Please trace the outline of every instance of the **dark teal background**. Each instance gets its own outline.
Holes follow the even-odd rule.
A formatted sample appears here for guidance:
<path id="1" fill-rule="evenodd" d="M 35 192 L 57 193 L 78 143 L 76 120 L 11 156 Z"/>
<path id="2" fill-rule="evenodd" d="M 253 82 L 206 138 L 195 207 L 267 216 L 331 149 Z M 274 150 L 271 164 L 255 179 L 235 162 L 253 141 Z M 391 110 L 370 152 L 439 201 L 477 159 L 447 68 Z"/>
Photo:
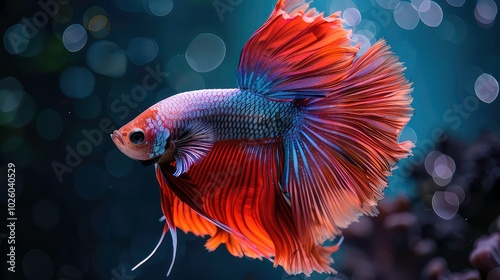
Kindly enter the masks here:
<path id="1" fill-rule="evenodd" d="M 149 254 L 159 238 L 164 224 L 157 221 L 161 216 L 158 187 L 152 167 L 144 167 L 118 152 L 108 136 L 111 127 L 118 128 L 158 101 L 178 92 L 177 88 L 193 90 L 204 84 L 205 88 L 236 88 L 236 70 L 240 52 L 248 38 L 267 18 L 275 5 L 274 1 L 256 0 L 174 0 L 173 10 L 162 18 L 146 13 L 141 0 L 91 1 L 73 1 L 67 2 L 73 11 L 72 19 L 58 26 L 50 22 L 41 28 L 25 53 L 9 54 L 4 46 L 0 49 L 0 80 L 13 76 L 22 86 L 25 95 L 15 117 L 0 112 L 1 129 L 0 142 L 2 174 L 6 174 L 6 163 L 13 162 L 17 169 L 16 209 L 18 220 L 16 230 L 16 273 L 1 272 L 9 279 L 164 279 L 171 259 L 171 241 L 168 235 L 157 253 L 137 271 L 129 272 L 130 268 Z M 359 0 L 362 18 L 372 20 L 378 27 L 376 38 L 384 38 L 407 68 L 405 75 L 412 83 L 415 113 L 408 126 L 416 133 L 407 130 L 402 138 L 416 140 L 415 157 L 401 161 L 386 192 L 388 201 L 405 200 L 410 206 L 402 208 L 423 220 L 430 219 L 441 222 L 428 205 L 425 195 L 440 189 L 422 167 L 424 157 L 436 148 L 456 159 L 458 178 L 462 152 L 487 135 L 498 134 L 500 130 L 500 103 L 498 99 L 488 105 L 476 98 L 474 83 L 481 74 L 488 73 L 500 80 L 500 29 L 498 21 L 489 27 L 480 26 L 474 16 L 475 1 L 468 0 L 461 8 L 453 7 L 444 1 L 437 1 L 443 10 L 445 20 L 454 16 L 462 19 L 467 28 L 465 39 L 458 44 L 442 39 L 443 29 L 429 27 L 420 22 L 414 30 L 404 30 L 395 23 L 391 11 L 383 9 L 374 1 Z M 203 248 L 204 239 L 179 233 L 178 255 L 170 279 L 304 279 L 303 275 L 287 276 L 281 267 L 273 268 L 271 262 L 234 258 L 222 247 L 211 254 Z M 87 56 L 92 45 L 101 40 L 113 41 L 126 55 L 128 43 L 136 37 L 148 37 L 157 41 L 158 55 L 143 65 L 134 65 L 127 56 L 125 73 L 112 77 L 92 71 L 96 84 L 89 98 L 71 98 L 63 93 L 60 86 L 63 70 L 73 66 L 88 68 Z M 346 244 L 340 252 L 333 255 L 340 279 L 350 278 L 356 269 L 373 271 L 377 279 L 390 279 L 396 275 L 407 275 L 409 279 L 420 279 L 419 273 L 430 258 L 408 259 L 404 268 L 390 277 L 375 260 L 367 267 L 365 262 L 356 262 L 356 253 L 381 241 L 375 236 L 385 234 L 376 225 L 383 218 L 362 220 L 372 226 L 364 238 L 346 235 Z M 427 232 L 419 233 L 418 237 L 436 240 L 437 248 L 431 256 L 458 256 L 447 261 L 451 271 L 460 271 L 471 266 L 466 259 L 475 238 L 492 231 L 489 226 L 500 213 L 500 209 L 492 207 L 485 213 L 476 214 L 491 220 L 476 225 L 463 219 L 468 215 L 461 212 L 456 218 L 468 225 L 466 245 L 457 249 L 441 249 L 452 244 Z M 81 24 L 86 10 L 93 6 L 100 6 L 106 11 L 111 27 L 109 34 L 103 38 L 95 38 L 87 30 L 88 42 L 78 52 L 68 52 L 59 38 L 66 27 L 75 23 Z M 195 73 L 183 59 L 190 42 L 200 33 L 213 33 L 224 41 L 226 49 L 224 60 L 215 70 L 204 73 Z M 8 28 L 41 10 L 36 1 L 6 0 L 0 6 L 0 29 L 3 35 Z M 149 73 L 148 66 L 169 74 L 134 107 L 112 104 L 123 94 L 131 93 Z M 76 158 L 73 154 L 82 140 L 92 143 L 89 154 Z M 316 0 L 312 5 L 328 15 L 332 1 Z M 181 86 L 176 85 L 177 70 L 191 73 Z M 56 124 L 49 117 L 45 119 L 39 114 L 48 109 L 57 111 Z M 402 248 L 382 244 L 376 251 Z M 457 105 L 471 108 L 462 114 L 455 110 Z M 170 60 L 179 55 L 171 70 L 167 66 Z M 312 279 L 327 279 L 327 275 L 313 274 Z M 76 76 L 82 83 L 74 87 L 85 87 L 85 78 Z M 43 137 L 41 133 L 55 134 L 52 140 Z M 6 191 L 2 188 L 2 203 L 7 202 Z M 2 238 L 2 257 L 6 243 Z M 492 196 L 498 201 L 498 190 Z M 500 167 L 498 158 L 493 164 Z M 438 139 L 432 135 L 439 132 Z"/>

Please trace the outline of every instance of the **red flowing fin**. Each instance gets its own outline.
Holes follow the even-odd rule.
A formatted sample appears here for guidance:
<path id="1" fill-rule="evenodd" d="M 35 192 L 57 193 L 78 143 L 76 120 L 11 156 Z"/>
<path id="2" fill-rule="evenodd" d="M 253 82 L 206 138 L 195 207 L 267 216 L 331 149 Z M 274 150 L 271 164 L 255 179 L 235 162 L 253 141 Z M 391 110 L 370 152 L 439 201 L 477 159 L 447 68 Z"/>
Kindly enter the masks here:
<path id="1" fill-rule="evenodd" d="M 411 102 L 411 85 L 403 76 L 404 69 L 383 41 L 379 41 L 354 63 L 345 80 L 334 88 L 325 99 L 309 99 L 299 102 L 304 109 L 303 122 L 285 142 L 285 163 L 282 183 L 285 191 L 289 191 L 294 218 L 303 243 L 308 244 L 318 244 L 339 234 L 341 228 L 345 228 L 352 222 L 357 220 L 359 215 L 376 215 L 376 203 L 383 197 L 382 191 L 387 185 L 387 178 L 397 161 L 409 155 L 413 146 L 411 142 L 398 143 L 398 135 L 409 120 L 412 113 Z"/>
<path id="2" fill-rule="evenodd" d="M 156 175 L 161 188 L 162 198 L 161 202 L 163 211 L 168 225 L 172 225 L 182 230 L 186 233 L 190 232 L 201 237 L 208 235 L 209 236 L 213 236 L 216 231 L 216 226 L 205 219 L 190 207 L 179 199 L 170 189 L 163 178 L 161 171 L 157 166 L 156 171 Z"/>
<path id="3" fill-rule="evenodd" d="M 249 247 L 256 247 L 251 243 L 241 234 L 215 218 L 205 211 L 204 206 L 204 196 L 198 186 L 186 172 L 178 176 L 175 176 L 176 169 L 173 165 L 166 163 L 158 164 L 161 176 L 158 179 L 162 188 L 169 188 L 177 198 L 198 214 L 200 216 L 207 221 L 213 224 L 219 228 L 229 233 L 236 238 L 242 243 Z M 170 212 L 169 215 L 173 215 Z"/>
<path id="4" fill-rule="evenodd" d="M 228 141 L 216 143 L 210 153 L 199 165 L 195 165 L 187 172 L 193 181 L 199 188 L 203 194 L 203 208 L 210 216 L 245 236 L 256 248 L 250 247 L 227 231 L 219 230 L 207 241 L 206 246 L 208 250 L 215 250 L 219 245 L 224 243 L 231 254 L 240 257 L 245 256 L 253 258 L 274 258 L 274 266 L 280 265 L 290 274 L 304 273 L 308 275 L 314 271 L 331 273 L 335 270 L 329 266 L 334 262 L 330 255 L 337 250 L 338 246 L 323 247 L 318 244 L 301 244 L 298 232 L 294 224 L 291 208 L 282 193 L 279 185 L 282 169 L 281 165 L 283 154 L 281 141 L 271 140 L 267 142 L 256 142 L 246 143 Z"/>
<path id="5" fill-rule="evenodd" d="M 338 18 L 338 13 L 325 17 L 309 7 L 309 3 L 302 0 L 280 0 L 269 18 L 252 36 L 245 45 L 241 54 L 237 74 L 240 88 L 247 89 L 273 100 L 289 101 L 309 97 L 324 97 L 347 76 L 347 72 L 352 65 L 358 48 L 351 46 L 348 38 L 349 32 L 342 27 L 342 20 Z"/>
<path id="6" fill-rule="evenodd" d="M 277 174 L 267 178 L 261 175 L 264 169 L 260 160 L 262 156 L 267 156 L 271 151 L 267 144 L 267 153 L 257 144 L 249 144 L 245 145 L 236 142 L 221 142 L 216 144 L 210 154 L 200 165 L 194 166 L 188 173 L 205 194 L 205 203 L 204 208 L 210 215 L 243 235 L 259 249 L 257 250 L 242 244 L 232 235 L 220 230 L 206 244 L 207 249 L 214 250 L 224 242 L 230 253 L 240 257 L 244 255 L 255 258 L 271 258 L 274 254 L 273 244 L 269 236 L 263 227 L 259 217 L 260 203 L 259 198 L 262 194 L 264 188 L 273 188 L 276 183 Z M 271 146 L 278 146 L 276 143 Z"/>

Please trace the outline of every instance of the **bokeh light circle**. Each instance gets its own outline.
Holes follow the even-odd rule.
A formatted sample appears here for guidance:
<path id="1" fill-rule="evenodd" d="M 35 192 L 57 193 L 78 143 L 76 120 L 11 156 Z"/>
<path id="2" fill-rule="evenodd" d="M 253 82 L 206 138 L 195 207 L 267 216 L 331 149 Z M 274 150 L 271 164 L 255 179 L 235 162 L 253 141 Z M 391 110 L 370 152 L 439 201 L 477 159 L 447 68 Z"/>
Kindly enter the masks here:
<path id="1" fill-rule="evenodd" d="M 225 57 L 226 53 L 226 47 L 224 42 L 221 38 L 214 34 L 210 33 L 202 33 L 197 36 L 192 40 L 187 49 L 185 53 L 186 59 L 191 68 L 196 71 L 202 73 L 208 72 L 213 70 L 217 68 L 223 61 Z"/>
<path id="2" fill-rule="evenodd" d="M 426 171 L 432 176 L 435 183 L 440 186 L 445 186 L 450 183 L 454 174 L 456 170 L 456 165 L 453 159 L 449 156 L 445 155 L 438 151 L 433 151 L 427 155 L 424 163 Z"/>
<path id="3" fill-rule="evenodd" d="M 435 173 L 440 177 L 444 179 L 446 179 L 452 176 L 456 170 L 456 165 L 454 161 L 450 156 L 444 154 L 440 154 L 436 159 L 434 163 L 434 173 Z M 439 168 L 443 166 L 444 166 L 452 173 L 441 175 L 442 173 L 437 170 Z"/>
<path id="4" fill-rule="evenodd" d="M 104 28 L 106 27 L 108 19 L 103 15 L 96 15 L 89 21 L 88 28 L 91 31 L 96 32 L 100 31 Z"/>
<path id="5" fill-rule="evenodd" d="M 87 51 L 86 58 L 87 63 L 90 69 L 97 73 L 108 76 L 113 77 L 119 77 L 124 75 L 126 71 L 127 61 L 127 56 L 125 51 L 119 49 L 118 45 L 112 41 L 101 40 L 91 45 Z"/>
<path id="6" fill-rule="evenodd" d="M 443 219 L 448 220 L 452 219 L 457 214 L 460 204 L 458 196 L 455 193 L 446 191 L 438 191 L 434 193 L 432 200 L 432 207 L 434 211 L 439 217 Z"/>
<path id="7" fill-rule="evenodd" d="M 107 17 L 103 15 L 97 15 L 90 20 L 88 28 L 93 36 L 96 38 L 103 38 L 107 36 L 111 30 L 111 25 Z"/>
<path id="8" fill-rule="evenodd" d="M 411 4 L 420 12 L 424 12 L 428 11 L 431 7 L 431 1 L 429 0 L 411 0 Z"/>
<path id="9" fill-rule="evenodd" d="M 361 14 L 358 9 L 354 8 L 348 8 L 343 12 L 343 16 L 342 14 L 345 23 L 349 26 L 354 26 L 358 25 L 361 21 Z"/>
<path id="10" fill-rule="evenodd" d="M 89 25 L 90 21 L 96 16 L 100 15 L 107 16 L 107 14 L 104 8 L 100 6 L 92 6 L 86 10 L 83 16 L 83 22 L 84 26 L 90 30 Z"/>
<path id="11" fill-rule="evenodd" d="M 46 109 L 38 114 L 36 121 L 36 129 L 40 136 L 46 140 L 53 140 L 60 136 L 62 132 L 63 128 L 63 120 L 59 113 L 53 109 Z"/>
<path id="12" fill-rule="evenodd" d="M 378 32 L 377 26 L 373 21 L 366 19 L 362 19 L 360 23 L 357 27 L 357 29 L 356 33 L 361 34 L 368 38 L 370 40 L 374 39 Z"/>
<path id="13" fill-rule="evenodd" d="M 54 279 L 53 275 L 54 273 L 54 265 L 52 260 L 48 254 L 43 251 L 39 249 L 32 249 L 25 254 L 22 259 L 22 267 L 24 274 L 28 280 L 50 279 Z"/>
<path id="14" fill-rule="evenodd" d="M 26 50 L 29 46 L 30 38 L 26 27 L 22 24 L 14 24 L 5 31 L 3 39 L 4 46 L 6 51 L 10 54 L 15 55 L 20 54 Z"/>
<path id="15" fill-rule="evenodd" d="M 360 56 L 367 52 L 370 47 L 371 47 L 371 43 L 369 39 L 365 36 L 362 34 L 356 33 L 351 37 L 351 41 L 353 45 L 361 44 L 360 48 L 356 55 L 359 56 Z"/>
<path id="16" fill-rule="evenodd" d="M 413 143 L 417 143 L 417 139 L 418 139 L 416 132 L 410 127 L 409 126 L 405 126 L 401 133 L 400 133 L 398 141 L 401 142 L 408 141 L 412 141 Z"/>
<path id="17" fill-rule="evenodd" d="M 466 0 L 446 0 L 451 6 L 456 7 L 460 7 L 464 4 Z"/>
<path id="18" fill-rule="evenodd" d="M 0 116 L 4 113 L 15 112 L 19 107 L 22 103 L 25 95 L 23 86 L 17 79 L 11 76 L 8 76 L 0 80 Z M 0 118 L 0 123 L 2 123 L 1 118 Z"/>
<path id="19" fill-rule="evenodd" d="M 436 159 L 442 155 L 443 155 L 441 152 L 437 151 L 431 151 L 426 157 L 424 163 L 425 168 L 428 174 L 432 176 L 434 170 L 434 166 Z"/>
<path id="20" fill-rule="evenodd" d="M 165 16 L 169 14 L 172 10 L 173 8 L 173 0 L 146 0 L 148 3 L 148 9 L 150 13 L 156 16 Z"/>
<path id="21" fill-rule="evenodd" d="M 438 181 L 437 182 L 439 186 L 442 179 L 444 182 L 445 181 L 449 180 L 453 175 L 453 174 L 450 168 L 446 165 L 439 165 L 434 168 L 433 178 L 438 177 L 436 181 Z M 441 179 L 441 180 L 437 180 L 440 179 Z"/>
<path id="22" fill-rule="evenodd" d="M 102 38 L 106 37 L 109 33 L 111 29 L 111 24 L 106 13 L 105 9 L 99 6 L 94 6 L 87 9 L 83 17 L 83 23 L 85 27 L 89 30 L 93 37 L 98 38 Z"/>
<path id="23" fill-rule="evenodd" d="M 451 192 L 456 194 L 459 200 L 459 203 L 463 203 L 465 201 L 466 195 L 465 191 L 461 186 L 455 185 L 451 185 L 446 188 L 446 192 Z"/>
<path id="24" fill-rule="evenodd" d="M 474 86 L 475 92 L 478 98 L 482 101 L 489 104 L 493 102 L 497 97 L 499 93 L 499 84 L 497 80 L 491 75 L 486 73 L 482 73 L 477 79 Z"/>
<path id="25" fill-rule="evenodd" d="M 65 30 L 63 34 L 62 40 L 65 47 L 68 51 L 72 52 L 76 52 L 80 50 L 86 45 L 87 41 L 87 34 L 85 29 L 82 25 L 78 24 L 75 24 L 68 26 Z"/>
<path id="26" fill-rule="evenodd" d="M 394 10 L 394 18 L 397 24 L 402 28 L 406 30 L 413 30 L 418 25 L 419 19 L 419 14 L 415 7 L 410 3 L 408 2 L 400 2 L 396 7 Z"/>
<path id="27" fill-rule="evenodd" d="M 429 9 L 426 10 L 428 11 L 422 12 L 420 10 L 419 14 L 420 18 L 425 25 L 432 27 L 437 27 L 442 22 L 443 18 L 443 12 L 441 8 L 436 2 L 432 1 L 431 0 Z"/>
<path id="28" fill-rule="evenodd" d="M 127 52 L 128 56 L 132 63 L 139 65 L 144 65 L 150 62 L 155 59 L 158 54 L 159 49 L 157 42 L 150 38 L 139 37 L 132 39 L 128 45 Z"/>
<path id="29" fill-rule="evenodd" d="M 59 210 L 57 206 L 53 201 L 46 199 L 41 199 L 34 204 L 32 210 L 32 214 L 34 223 L 39 227 L 45 230 L 51 229 L 55 227 L 59 221 Z"/>
<path id="30" fill-rule="evenodd" d="M 485 25 L 489 25 L 493 23 L 497 15 L 498 11 L 498 7 L 494 0 L 478 0 L 475 9 L 474 14 L 477 21 Z"/>
<path id="31" fill-rule="evenodd" d="M 34 99 L 29 94 L 25 94 L 23 100 L 23 101 L 18 108 L 14 119 L 10 122 L 10 126 L 12 127 L 19 128 L 23 127 L 27 125 L 33 121 L 36 113 L 36 104 Z"/>
<path id="32" fill-rule="evenodd" d="M 66 97 L 75 98 L 84 98 L 90 95 L 93 91 L 95 87 L 95 78 L 91 71 L 87 68 L 83 67 L 69 67 L 61 74 L 59 83 L 61 90 Z"/>

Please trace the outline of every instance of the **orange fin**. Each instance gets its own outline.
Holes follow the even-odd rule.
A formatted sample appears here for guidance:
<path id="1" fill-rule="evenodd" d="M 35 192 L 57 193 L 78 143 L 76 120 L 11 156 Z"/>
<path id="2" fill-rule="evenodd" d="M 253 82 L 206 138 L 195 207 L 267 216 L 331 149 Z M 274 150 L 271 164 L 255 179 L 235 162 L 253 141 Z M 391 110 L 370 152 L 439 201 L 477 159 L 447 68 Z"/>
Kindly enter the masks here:
<path id="1" fill-rule="evenodd" d="M 285 163 L 282 183 L 284 190 L 289 192 L 295 221 L 303 243 L 317 244 L 332 238 L 340 233 L 340 229 L 357 220 L 359 215 L 374 215 L 378 212 L 375 207 L 377 203 L 383 196 L 382 190 L 387 186 L 387 176 L 391 175 L 392 167 L 402 158 L 407 157 L 413 144 L 410 142 L 398 143 L 398 135 L 409 120 L 412 112 L 410 105 L 412 100 L 410 95 L 411 85 L 403 76 L 403 67 L 389 50 L 384 41 L 379 41 L 354 63 L 344 81 L 335 87 L 327 97 L 322 99 L 309 99 L 299 102 L 304 109 L 303 121 L 296 134 L 285 141 Z"/>
<path id="2" fill-rule="evenodd" d="M 163 163 L 165 164 L 159 164 L 160 176 L 158 179 L 164 182 L 159 184 L 163 187 L 165 186 L 173 192 L 178 199 L 184 203 L 190 208 L 207 221 L 213 224 L 219 228 L 229 233 L 236 238 L 242 243 L 247 245 L 249 247 L 254 247 L 245 237 L 219 220 L 213 218 L 213 216 L 206 212 L 204 208 L 203 195 L 197 184 L 196 184 L 186 172 L 178 176 L 174 175 L 176 168 L 170 164 Z M 168 214 L 164 211 L 166 218 Z M 171 217 L 173 213 L 168 213 Z"/>
<path id="3" fill-rule="evenodd" d="M 293 220 L 292 210 L 282 193 L 279 185 L 282 169 L 283 145 L 282 141 L 270 140 L 266 142 L 247 142 L 229 141 L 216 143 L 211 152 L 199 165 L 195 165 L 187 172 L 203 194 L 203 208 L 210 216 L 245 236 L 256 247 L 250 247 L 227 231 L 219 230 L 207 241 L 206 246 L 208 250 L 215 250 L 220 244 L 224 243 L 231 254 L 241 257 L 262 258 L 273 260 L 275 266 L 280 265 L 290 274 L 304 273 L 309 275 L 312 271 L 325 272 L 334 272 L 330 265 L 334 262 L 330 255 L 338 249 L 338 245 L 329 247 L 323 247 L 319 244 L 302 244 Z"/>
<path id="4" fill-rule="evenodd" d="M 345 78 L 358 50 L 358 47 L 352 47 L 348 38 L 349 32 L 342 27 L 342 20 L 338 18 L 339 13 L 324 17 L 313 9 L 309 9 L 309 3 L 302 0 L 280 0 L 267 21 L 253 35 L 246 44 L 241 54 L 237 73 L 240 88 L 247 89 L 273 100 L 289 101 L 293 99 L 312 97 L 324 97 Z"/>
<path id="5" fill-rule="evenodd" d="M 177 197 L 168 186 L 163 178 L 161 170 L 157 166 L 156 171 L 157 179 L 159 183 L 161 191 L 161 200 L 162 210 L 166 218 L 167 225 L 172 225 L 181 229 L 186 233 L 191 232 L 196 235 L 202 237 L 207 235 L 210 236 L 214 235 L 216 231 L 216 226 L 205 219 L 194 210 Z"/>

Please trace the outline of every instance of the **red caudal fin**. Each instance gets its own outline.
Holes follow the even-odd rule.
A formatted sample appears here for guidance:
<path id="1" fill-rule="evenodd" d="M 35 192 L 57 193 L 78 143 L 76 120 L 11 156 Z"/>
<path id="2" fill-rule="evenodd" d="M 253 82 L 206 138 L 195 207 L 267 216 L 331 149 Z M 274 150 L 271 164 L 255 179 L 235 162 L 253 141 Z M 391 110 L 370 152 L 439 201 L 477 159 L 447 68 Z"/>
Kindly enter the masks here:
<path id="1" fill-rule="evenodd" d="M 293 102 L 302 109 L 295 128 L 285 138 L 283 144 L 283 169 L 280 186 L 290 199 L 294 224 L 303 246 L 318 246 L 340 234 L 340 229 L 357 220 L 359 215 L 374 215 L 377 211 L 375 206 L 383 196 L 382 191 L 387 185 L 387 177 L 398 160 L 409 155 L 412 142 L 397 143 L 398 135 L 411 117 L 411 85 L 403 76 L 404 69 L 383 41 L 379 41 L 360 57 L 356 58 L 358 47 L 352 47 L 348 31 L 342 27 L 342 20 L 335 14 L 325 17 L 309 7 L 307 2 L 300 0 L 280 0 L 268 20 L 247 42 L 241 55 L 237 74 L 240 88 L 276 101 Z"/>
<path id="2" fill-rule="evenodd" d="M 253 258 L 265 258 L 273 260 L 275 266 L 280 265 L 289 273 L 295 274 L 303 272 L 309 274 L 314 270 L 320 272 L 334 272 L 330 265 L 333 261 L 330 255 L 337 250 L 338 246 L 325 247 L 301 244 L 298 233 L 293 221 L 292 210 L 282 193 L 279 186 L 279 180 L 281 172 L 282 142 L 274 140 L 267 143 L 257 142 L 253 143 L 227 142 L 221 142 L 215 145 L 213 150 L 205 160 L 188 172 L 195 183 L 204 191 L 204 209 L 210 215 L 243 235 L 252 243 L 256 245 L 257 250 L 248 247 L 226 231 L 218 230 L 214 236 L 207 241 L 206 247 L 210 250 L 216 249 L 220 244 L 224 243 L 231 254 L 240 257 L 244 255 Z"/>
<path id="3" fill-rule="evenodd" d="M 174 194 L 177 182 L 164 179 L 167 171 L 173 173 L 175 169 L 165 170 L 159 173 L 163 195 L 162 205 L 166 217 L 175 225 L 186 232 L 192 232 L 198 235 L 211 235 L 205 246 L 211 251 L 224 244 L 230 253 L 238 257 L 263 258 L 273 261 L 275 266 L 281 265 L 289 274 L 303 273 L 309 274 L 313 271 L 324 272 L 335 272 L 330 266 L 333 260 L 330 255 L 338 249 L 338 245 L 327 247 L 318 246 L 313 244 L 302 244 L 299 239 L 299 234 L 294 224 L 291 208 L 280 189 L 279 180 L 282 169 L 280 165 L 283 145 L 281 141 L 274 140 L 266 143 L 219 142 L 200 164 L 192 166 L 186 175 L 194 186 L 198 189 L 200 194 L 198 206 L 192 207 L 191 202 L 185 203 Z M 199 206 L 200 210 L 192 210 Z"/>
<path id="4" fill-rule="evenodd" d="M 324 97 L 345 78 L 358 50 L 358 47 L 352 47 L 348 38 L 349 32 L 342 28 L 342 20 L 335 14 L 325 17 L 309 7 L 309 3 L 302 0 L 280 0 L 276 5 L 275 9 L 268 20 L 253 35 L 246 44 L 241 54 L 238 70 L 238 81 L 240 88 L 250 90 L 274 100 L 288 100 L 310 97 Z"/>
<path id="5" fill-rule="evenodd" d="M 238 142 L 221 142 L 216 144 L 210 154 L 200 165 L 194 166 L 188 173 L 204 193 L 204 209 L 210 215 L 246 237 L 256 248 L 249 247 L 241 242 L 234 236 L 226 231 L 220 230 L 207 242 L 206 247 L 210 250 L 215 250 L 220 244 L 224 243 L 231 254 L 241 257 L 245 255 L 254 258 L 263 258 L 271 259 L 274 254 L 274 245 L 262 222 L 262 216 L 268 214 L 261 208 L 265 206 L 264 194 L 277 189 L 277 167 L 274 158 L 277 152 L 278 144 L 267 144 L 263 146 L 256 144 L 243 145 Z M 266 171 L 269 175 L 265 176 Z"/>
<path id="6" fill-rule="evenodd" d="M 383 196 L 382 191 L 387 185 L 387 177 L 398 160 L 408 156 L 413 145 L 411 142 L 398 143 L 398 135 L 409 120 L 412 112 L 411 106 L 410 85 L 403 75 L 404 69 L 383 41 L 379 41 L 354 63 L 345 79 L 333 89 L 326 98 L 307 99 L 300 102 L 304 110 L 303 121 L 285 141 L 285 163 L 282 185 L 290 195 L 294 219 L 303 242 L 318 244 L 339 234 L 339 229 L 347 227 L 351 222 L 356 221 L 359 215 L 373 215 L 377 213 L 375 206 Z"/>

